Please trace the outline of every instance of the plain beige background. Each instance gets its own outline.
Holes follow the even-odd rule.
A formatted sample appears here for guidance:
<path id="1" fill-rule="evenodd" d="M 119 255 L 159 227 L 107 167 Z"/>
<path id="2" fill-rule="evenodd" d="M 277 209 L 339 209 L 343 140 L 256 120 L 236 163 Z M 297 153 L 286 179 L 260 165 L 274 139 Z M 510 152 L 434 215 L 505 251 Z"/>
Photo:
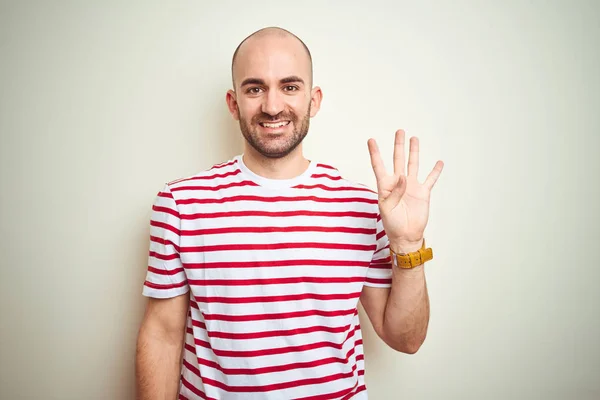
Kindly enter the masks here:
<path id="1" fill-rule="evenodd" d="M 226 111 L 224 96 L 230 85 L 230 58 L 237 44 L 247 35 L 264 26 L 279 25 L 301 36 L 314 53 L 315 82 L 325 92 L 321 112 L 313 119 L 305 150 L 310 158 L 335 164 L 349 179 L 375 185 L 365 141 L 375 136 L 390 166 L 394 131 L 399 127 L 421 138 L 421 178 L 441 159 L 447 163 L 433 194 L 431 216 L 426 236 L 437 257 L 426 267 L 432 307 L 429 335 L 422 349 L 413 357 L 393 352 L 376 338 L 365 319 L 367 384 L 371 399 L 600 399 L 600 260 L 599 249 L 600 51 L 600 1 L 430 1 L 422 2 L 338 1 L 252 1 L 141 2 L 7 1 L 0 6 L 0 164 L 1 168 L 0 399 L 132 399 L 134 344 L 145 301 L 141 295 L 148 248 L 148 222 L 151 203 L 164 182 L 195 173 L 242 151 L 239 130 Z"/>

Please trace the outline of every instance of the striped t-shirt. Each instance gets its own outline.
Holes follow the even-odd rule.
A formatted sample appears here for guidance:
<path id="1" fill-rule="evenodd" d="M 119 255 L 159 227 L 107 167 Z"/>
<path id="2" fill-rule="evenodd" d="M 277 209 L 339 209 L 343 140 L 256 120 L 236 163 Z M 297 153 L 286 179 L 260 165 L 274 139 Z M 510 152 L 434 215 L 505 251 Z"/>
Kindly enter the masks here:
<path id="1" fill-rule="evenodd" d="M 303 175 L 287 180 L 272 180 L 256 175 L 245 166 L 240 155 L 231 160 L 188 178 L 171 182 L 158 194 L 152 210 L 149 264 L 142 294 L 158 298 L 168 298 L 191 292 L 180 387 L 180 399 L 361 399 L 367 398 L 364 377 L 364 355 L 357 306 L 363 286 L 386 287 L 391 286 L 391 268 L 388 243 L 378 211 L 377 194 L 365 186 L 343 179 L 335 168 L 312 161 Z"/>

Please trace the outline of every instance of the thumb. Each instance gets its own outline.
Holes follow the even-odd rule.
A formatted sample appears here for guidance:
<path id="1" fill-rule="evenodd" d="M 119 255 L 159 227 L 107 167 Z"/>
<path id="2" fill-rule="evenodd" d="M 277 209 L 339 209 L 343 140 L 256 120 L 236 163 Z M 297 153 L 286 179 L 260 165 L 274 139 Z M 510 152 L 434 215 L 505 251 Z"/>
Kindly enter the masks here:
<path id="1" fill-rule="evenodd" d="M 405 192 L 407 187 L 406 178 L 404 175 L 401 175 L 398 180 L 395 187 L 387 198 L 385 199 L 386 207 L 387 208 L 391 209 L 397 206 Z"/>

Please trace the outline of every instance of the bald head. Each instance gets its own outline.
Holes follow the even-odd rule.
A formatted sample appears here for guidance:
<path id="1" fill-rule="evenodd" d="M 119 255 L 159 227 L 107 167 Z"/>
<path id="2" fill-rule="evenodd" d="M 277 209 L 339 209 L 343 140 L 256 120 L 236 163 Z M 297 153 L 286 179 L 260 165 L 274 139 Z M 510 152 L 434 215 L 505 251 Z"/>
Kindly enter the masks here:
<path id="1" fill-rule="evenodd" d="M 308 84 L 312 84 L 312 56 L 307 46 L 302 40 L 292 33 L 284 29 L 276 27 L 267 27 L 259 30 L 246 37 L 237 47 L 232 58 L 231 72 L 232 74 L 232 81 L 235 88 L 239 78 L 239 74 L 246 70 L 247 64 L 258 58 L 262 58 L 269 57 L 270 53 L 280 51 L 283 49 L 293 54 L 297 61 L 304 64 L 308 67 Z"/>

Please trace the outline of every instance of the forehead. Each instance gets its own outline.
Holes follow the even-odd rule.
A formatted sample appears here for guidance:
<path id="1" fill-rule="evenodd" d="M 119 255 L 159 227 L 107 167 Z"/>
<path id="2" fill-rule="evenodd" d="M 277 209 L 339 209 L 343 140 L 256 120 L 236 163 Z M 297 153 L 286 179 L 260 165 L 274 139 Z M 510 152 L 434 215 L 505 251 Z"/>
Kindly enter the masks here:
<path id="1" fill-rule="evenodd" d="M 269 36 L 260 38 L 251 38 L 240 47 L 234 66 L 234 79 L 237 85 L 247 78 L 256 78 L 265 80 L 267 82 L 273 82 L 289 76 L 299 76 L 309 83 L 310 69 L 310 61 L 307 53 L 303 46 L 299 41 L 292 37 Z"/>

